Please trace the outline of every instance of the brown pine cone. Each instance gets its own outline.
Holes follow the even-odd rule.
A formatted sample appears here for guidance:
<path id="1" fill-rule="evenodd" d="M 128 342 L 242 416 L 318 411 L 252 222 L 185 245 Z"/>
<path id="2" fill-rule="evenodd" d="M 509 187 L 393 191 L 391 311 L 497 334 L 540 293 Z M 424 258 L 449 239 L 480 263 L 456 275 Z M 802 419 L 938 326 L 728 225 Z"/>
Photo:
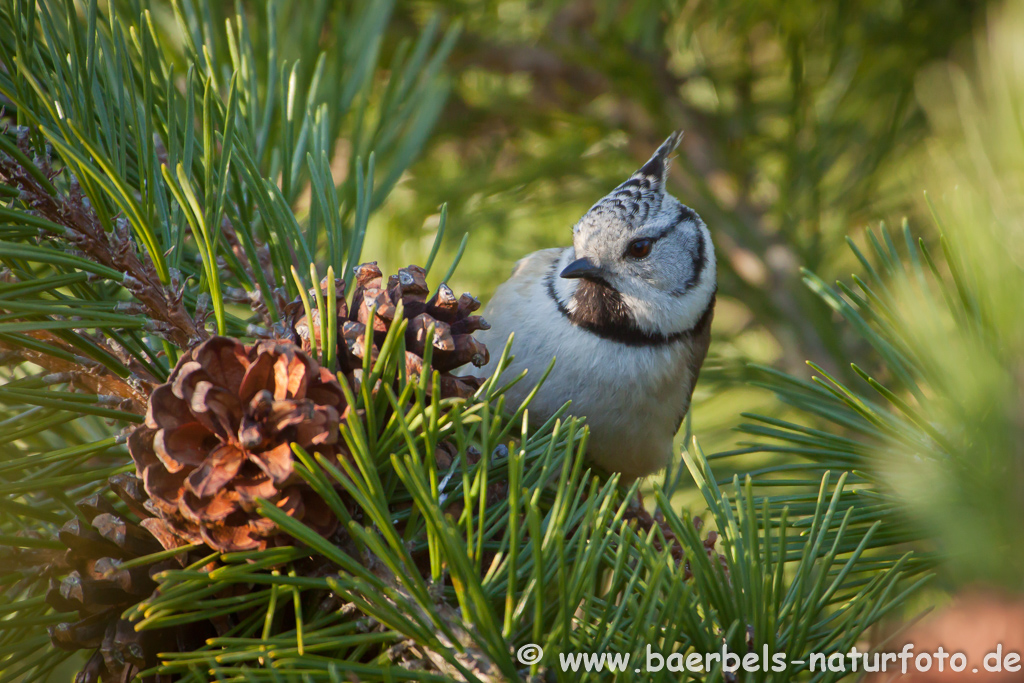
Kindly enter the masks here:
<path id="1" fill-rule="evenodd" d="M 157 387 L 150 396 L 145 424 L 133 431 L 127 445 L 150 498 L 145 507 L 170 527 L 175 535 L 191 543 L 203 543 L 222 552 L 262 549 L 281 540 L 276 525 L 256 512 L 255 499 L 264 498 L 325 536 L 334 532 L 339 522 L 323 500 L 295 474 L 291 443 L 335 461 L 344 453 L 337 425 L 348 410 L 341 387 L 331 373 L 290 342 L 271 339 L 247 346 L 235 339 L 214 336 L 182 356 L 166 384 Z"/>
<path id="2" fill-rule="evenodd" d="M 683 576 L 684 580 L 692 579 L 693 575 L 690 559 L 686 558 L 684 548 L 659 509 L 653 517 L 644 507 L 642 498 L 638 495 L 637 503 L 627 509 L 623 518 L 637 520 L 637 529 L 649 534 L 655 526 L 659 527 L 670 548 L 674 560 L 678 563 L 683 563 Z M 729 576 L 729 566 L 725 557 L 717 552 L 715 548 L 719 535 L 715 530 L 709 530 L 702 543 L 705 553 L 712 564 L 717 562 L 725 574 Z M 691 520 L 698 534 L 702 531 L 704 523 L 698 516 Z M 662 543 L 656 537 L 654 544 L 657 550 L 662 550 Z"/>
<path id="3" fill-rule="evenodd" d="M 374 361 L 395 317 L 398 303 L 402 301 L 405 318 L 409 321 L 406 333 L 406 369 L 410 377 L 419 376 L 423 370 L 427 333 L 432 324 L 434 328 L 432 368 L 440 372 L 440 389 L 442 397 L 468 398 L 483 384 L 483 379 L 471 376 L 456 376 L 451 372 L 466 364 L 482 367 L 489 361 L 487 346 L 472 337 L 474 331 L 491 327 L 483 318 L 471 314 L 480 308 L 480 302 L 467 293 L 457 298 L 447 284 L 442 284 L 430 299 L 425 269 L 412 265 L 401 269 L 384 284 L 382 274 L 375 261 L 355 267 L 356 285 L 349 305 L 344 300 L 344 280 L 335 280 L 338 305 L 338 369 L 347 374 L 359 372 L 367 355 Z M 308 353 L 312 348 L 311 337 L 321 349 L 320 315 L 316 309 L 311 312 L 312 320 L 307 319 L 301 299 L 297 299 L 285 308 L 294 340 Z M 373 330 L 371 347 L 366 349 L 366 332 L 368 325 Z M 329 284 L 326 279 L 319 284 L 325 299 Z"/>
<path id="4" fill-rule="evenodd" d="M 137 632 L 131 623 L 120 617 L 124 611 L 152 594 L 157 585 L 153 578 L 157 572 L 184 565 L 188 560 L 185 555 L 153 564 L 120 570 L 125 561 L 163 550 L 164 543 L 154 531 L 168 538 L 174 538 L 159 519 L 146 518 L 140 525 L 127 515 L 120 513 L 100 494 L 95 494 L 75 504 L 89 524 L 78 518 L 68 521 L 59 532 L 59 538 L 68 548 L 60 562 L 48 568 L 46 572 L 64 574 L 59 581 L 51 577 L 46 602 L 59 612 L 77 612 L 77 620 L 61 623 L 49 628 L 51 642 L 58 648 L 69 651 L 92 649 L 96 650 L 75 679 L 76 683 L 132 680 L 138 672 L 157 664 L 157 653 L 170 650 L 187 651 L 197 648 L 217 633 L 211 622 L 200 622 L 177 628 Z M 140 481 L 132 475 L 118 475 L 111 478 L 109 488 L 125 500 L 130 511 L 141 507 L 145 500 Z M 154 683 L 160 678 L 149 678 Z"/>

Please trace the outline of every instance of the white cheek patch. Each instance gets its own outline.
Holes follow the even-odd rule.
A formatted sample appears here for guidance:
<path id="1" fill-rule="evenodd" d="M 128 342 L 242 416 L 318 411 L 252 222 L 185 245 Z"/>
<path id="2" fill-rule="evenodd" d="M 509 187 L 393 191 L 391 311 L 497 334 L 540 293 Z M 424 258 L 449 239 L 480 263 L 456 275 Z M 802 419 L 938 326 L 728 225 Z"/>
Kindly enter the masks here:
<path id="1" fill-rule="evenodd" d="M 621 298 L 632 314 L 638 326 L 647 333 L 668 335 L 690 329 L 695 326 L 705 312 L 717 288 L 717 279 L 715 255 L 710 236 L 705 227 L 701 226 L 705 244 L 704 265 L 696 285 L 680 293 L 667 292 L 644 283 L 628 292 L 621 292 Z"/>

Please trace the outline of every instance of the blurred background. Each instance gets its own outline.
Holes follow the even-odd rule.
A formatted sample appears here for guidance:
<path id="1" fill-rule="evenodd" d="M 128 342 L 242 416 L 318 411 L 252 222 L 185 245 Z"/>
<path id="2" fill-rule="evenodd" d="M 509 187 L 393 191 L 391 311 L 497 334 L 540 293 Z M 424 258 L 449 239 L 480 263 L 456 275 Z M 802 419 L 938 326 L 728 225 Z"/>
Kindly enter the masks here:
<path id="1" fill-rule="evenodd" d="M 851 379 L 850 361 L 872 366 L 869 351 L 801 281 L 800 268 L 812 269 L 828 283 L 860 269 L 845 240 L 863 241 L 864 227 L 909 218 L 918 234 L 933 235 L 931 218 L 922 213 L 923 145 L 932 131 L 919 91 L 922 74 L 949 59 L 966 59 L 972 48 L 971 34 L 985 21 L 989 4 L 981 0 L 635 0 L 503 0 L 482 2 L 399 2 L 388 35 L 396 43 L 432 20 L 461 24 L 461 35 L 448 62 L 451 94 L 423 153 L 373 219 L 364 254 L 385 254 L 389 268 L 425 260 L 445 201 L 450 212 L 441 261 L 452 259 L 465 232 L 470 238 L 453 286 L 486 299 L 519 258 L 537 249 L 570 244 L 572 226 L 591 204 L 635 171 L 672 129 L 686 132 L 670 178 L 670 191 L 701 214 L 714 234 L 719 260 L 720 285 L 711 356 L 704 369 L 692 421 L 706 451 L 715 451 L 734 445 L 733 428 L 743 410 L 777 411 L 769 395 L 741 384 L 748 361 L 771 365 L 807 378 L 809 358 L 841 379 Z"/>
<path id="2" fill-rule="evenodd" d="M 395 4 L 381 49 L 383 65 L 429 24 L 461 31 L 446 64 L 448 97 L 418 157 L 371 219 L 363 255 L 381 259 L 384 272 L 427 259 L 447 202 L 447 222 L 438 262 L 450 264 L 469 235 L 451 287 L 486 300 L 520 257 L 538 249 L 570 244 L 572 226 L 587 209 L 640 165 L 672 129 L 686 131 L 668 183 L 672 193 L 701 214 L 715 238 L 720 279 L 711 353 L 698 386 L 690 427 L 708 454 L 735 449 L 751 437 L 736 430 L 748 412 L 808 425 L 808 444 L 851 442 L 873 494 L 913 529 L 914 548 L 931 552 L 939 579 L 907 609 L 908 616 L 962 595 L 953 615 L 930 632 L 939 643 L 972 630 L 964 615 L 1001 625 L 999 634 L 1024 634 L 1024 560 L 1024 320 L 1019 311 L 1024 278 L 1024 3 L 977 0 L 450 0 L 401 0 Z M 876 437 L 841 411 L 816 413 L 757 385 L 750 363 L 765 365 L 804 381 L 812 376 L 807 360 L 838 381 L 878 398 L 863 376 L 893 389 L 884 409 L 856 398 L 859 419 L 885 426 Z M 806 285 L 804 268 L 827 284 L 874 272 L 849 246 L 871 253 L 869 233 L 883 222 L 898 231 L 905 222 L 912 238 L 893 249 L 872 294 L 865 292 L 856 316 Z M 312 39 L 337 2 L 294 3 L 281 19 L 286 44 Z M 918 237 L 936 260 L 927 264 L 944 289 L 899 279 L 903 260 L 922 271 Z M 800 459 L 793 449 L 740 462 L 724 460 L 719 475 Z M 342 183 L 353 155 L 342 147 L 334 165 L 336 182 Z M 172 27 L 173 12 L 156 7 L 155 19 Z M 885 541 L 900 552 L 912 545 L 891 536 Z M 373 75 L 385 91 L 390 74 L 383 68 Z"/>

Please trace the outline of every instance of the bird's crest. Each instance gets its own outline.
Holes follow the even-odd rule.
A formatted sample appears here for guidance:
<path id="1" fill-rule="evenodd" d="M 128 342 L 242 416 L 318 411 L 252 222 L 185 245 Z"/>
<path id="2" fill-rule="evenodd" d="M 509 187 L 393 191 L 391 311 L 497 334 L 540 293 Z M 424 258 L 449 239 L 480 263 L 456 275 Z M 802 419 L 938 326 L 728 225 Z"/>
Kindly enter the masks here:
<path id="1" fill-rule="evenodd" d="M 675 150 L 682 139 L 683 131 L 675 131 L 663 142 L 649 160 L 624 183 L 618 187 L 616 191 L 633 185 L 651 192 L 660 194 L 664 192 L 664 185 L 670 162 L 669 155 Z"/>
<path id="2" fill-rule="evenodd" d="M 660 207 L 664 196 L 666 179 L 670 161 L 669 156 L 677 147 L 683 136 L 682 130 L 671 134 L 659 147 L 648 161 L 628 179 L 594 205 L 576 226 L 574 232 L 579 230 L 589 217 L 592 220 L 613 216 L 630 225 L 642 225 L 652 213 L 656 213 Z"/>

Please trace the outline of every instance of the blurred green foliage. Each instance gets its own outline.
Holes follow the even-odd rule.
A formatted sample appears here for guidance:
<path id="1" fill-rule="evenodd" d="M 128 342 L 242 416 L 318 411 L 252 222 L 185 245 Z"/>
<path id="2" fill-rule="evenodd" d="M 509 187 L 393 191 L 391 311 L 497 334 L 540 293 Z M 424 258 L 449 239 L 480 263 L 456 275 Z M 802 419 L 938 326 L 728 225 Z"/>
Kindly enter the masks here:
<path id="1" fill-rule="evenodd" d="M 1024 447 L 1024 324 L 1020 302 L 1024 284 L 1024 81 L 1024 5 L 1012 2 L 992 12 L 969 57 L 934 65 L 918 75 L 917 95 L 932 131 L 924 147 L 921 186 L 932 193 L 922 202 L 938 235 L 931 246 L 913 234 L 919 229 L 871 231 L 866 249 L 852 248 L 860 263 L 854 276 L 832 285 L 806 270 L 805 282 L 881 360 L 875 373 L 851 363 L 856 379 L 840 381 L 815 363 L 812 382 L 764 367 L 759 381 L 802 416 L 796 423 L 755 416 L 740 428 L 763 441 L 759 449 L 785 454 L 784 464 L 748 472 L 755 484 L 777 496 L 781 476 L 788 478 L 790 493 L 822 470 L 851 471 L 853 487 L 845 503 L 859 510 L 865 524 L 882 518 L 882 534 L 890 549 L 911 541 L 938 570 L 941 587 L 954 593 L 966 586 L 984 585 L 1018 593 L 1024 589 Z M 820 431 L 806 427 L 808 417 L 817 418 Z"/>
<path id="2" fill-rule="evenodd" d="M 919 93 L 936 134 L 928 146 L 929 186 L 936 195 L 936 220 L 942 228 L 944 257 L 960 303 L 948 312 L 935 303 L 935 293 L 905 282 L 897 292 L 917 356 L 933 377 L 925 419 L 953 437 L 955 445 L 948 457 L 921 462 L 911 458 L 898 459 L 889 475 L 892 484 L 950 556 L 947 568 L 954 583 L 982 582 L 999 584 L 1016 591 L 1024 590 L 1024 387 L 1024 319 L 1021 315 L 1021 294 L 1024 290 L 1024 83 L 1024 5 L 1008 2 L 1001 11 L 991 13 L 972 59 L 931 69 L 919 80 Z"/>
<path id="3" fill-rule="evenodd" d="M 486 2 L 406 2 L 395 10 L 410 32 L 440 11 L 463 25 L 463 34 L 449 62 L 454 90 L 423 155 L 376 218 L 369 248 L 399 265 L 420 260 L 430 247 L 439 204 L 448 202 L 450 221 L 444 250 L 453 254 L 464 231 L 472 235 L 455 284 L 485 296 L 506 278 L 515 260 L 536 249 L 569 244 L 571 227 L 590 205 L 632 172 L 671 129 L 686 131 L 669 188 L 704 217 L 715 237 L 719 256 L 720 289 L 711 357 L 702 377 L 694 419 L 705 446 L 725 446 L 739 407 L 768 409 L 761 398 L 731 382 L 726 392 L 721 381 L 741 378 L 746 361 L 775 364 L 804 375 L 803 361 L 811 357 L 841 377 L 850 377 L 849 360 L 865 361 L 863 343 L 838 333 L 832 312 L 803 287 L 798 268 L 807 266 L 827 279 L 849 272 L 854 263 L 845 245 L 846 236 L 883 217 L 899 218 L 914 210 L 919 147 L 929 128 L 913 89 L 920 69 L 951 54 L 984 14 L 985 3 L 944 0 L 862 0 L 828 3 L 811 0 L 644 0 L 640 2 L 581 0 L 546 2 L 505 0 Z"/>

